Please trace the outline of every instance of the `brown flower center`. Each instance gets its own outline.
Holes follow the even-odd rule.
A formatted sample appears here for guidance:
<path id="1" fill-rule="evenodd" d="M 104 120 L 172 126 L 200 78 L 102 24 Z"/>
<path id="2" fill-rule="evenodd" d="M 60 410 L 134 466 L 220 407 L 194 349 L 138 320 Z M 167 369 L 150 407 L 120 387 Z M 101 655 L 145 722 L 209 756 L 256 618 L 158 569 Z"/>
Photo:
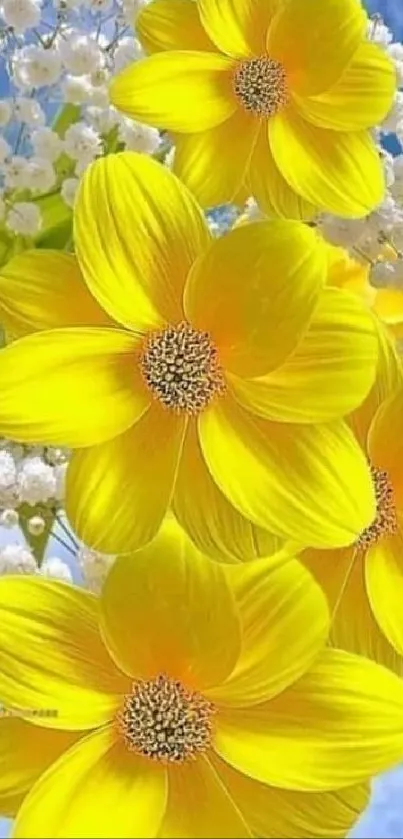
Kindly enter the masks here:
<path id="1" fill-rule="evenodd" d="M 196 330 L 185 322 L 150 334 L 144 343 L 140 357 L 140 368 L 146 385 L 163 405 L 178 413 L 196 414 L 206 408 L 214 397 L 225 392 L 226 386 L 223 371 L 219 363 L 217 349 L 211 340 L 208 333 Z"/>
<path id="2" fill-rule="evenodd" d="M 215 707 L 199 693 L 187 689 L 181 682 L 171 679 L 164 675 L 160 675 L 154 679 L 146 681 L 140 680 L 134 682 L 131 694 L 125 697 L 123 709 L 118 716 L 118 723 L 128 749 L 156 761 L 181 763 L 194 759 L 210 747 L 212 735 L 212 718 Z"/>
<path id="3" fill-rule="evenodd" d="M 237 96 L 246 110 L 260 117 L 270 117 L 274 115 L 282 108 L 288 104 L 289 95 L 286 72 L 284 66 L 276 60 L 266 57 L 261 57 L 255 59 L 242 61 L 237 67 L 234 77 L 234 89 Z"/>
<path id="4" fill-rule="evenodd" d="M 387 472 L 376 467 L 371 467 L 371 472 L 374 484 L 377 509 L 376 515 L 374 521 L 361 534 L 356 544 L 358 548 L 367 550 L 377 543 L 383 537 L 395 534 L 397 531 L 397 518 L 393 487 Z"/>

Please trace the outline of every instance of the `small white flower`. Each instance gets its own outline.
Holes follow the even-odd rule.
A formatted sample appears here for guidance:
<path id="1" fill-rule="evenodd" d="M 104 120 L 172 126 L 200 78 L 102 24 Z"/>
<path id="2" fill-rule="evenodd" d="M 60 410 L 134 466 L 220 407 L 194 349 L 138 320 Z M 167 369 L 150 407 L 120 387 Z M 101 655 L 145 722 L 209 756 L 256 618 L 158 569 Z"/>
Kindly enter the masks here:
<path id="1" fill-rule="evenodd" d="M 17 471 L 14 458 L 11 453 L 6 450 L 2 449 L 0 451 L 0 507 L 13 507 L 17 497 Z"/>
<path id="2" fill-rule="evenodd" d="M 7 529 L 11 529 L 17 526 L 19 522 L 19 517 L 18 513 L 15 509 L 11 508 L 5 508 L 0 515 L 0 526 Z"/>
<path id="3" fill-rule="evenodd" d="M 391 110 L 387 116 L 382 124 L 382 130 L 388 133 L 393 133 L 397 131 L 398 126 L 403 120 L 403 92 L 397 91 L 395 98 L 394 103 Z"/>
<path id="4" fill-rule="evenodd" d="M 116 558 L 115 556 L 103 554 L 83 546 L 78 550 L 77 557 L 77 561 L 86 585 L 89 589 L 95 593 L 100 593 L 104 582 L 108 573 Z"/>
<path id="5" fill-rule="evenodd" d="M 54 474 L 56 483 L 55 494 L 55 499 L 61 502 L 64 500 L 65 492 L 65 488 L 66 476 L 68 464 L 66 462 L 55 465 L 54 470 Z"/>
<path id="6" fill-rule="evenodd" d="M 62 151 L 63 145 L 61 140 L 57 133 L 48 127 L 41 127 L 32 132 L 31 137 L 31 142 L 36 156 L 51 162 L 57 161 Z"/>
<path id="7" fill-rule="evenodd" d="M 119 126 L 118 132 L 119 138 L 128 150 L 140 152 L 148 154 L 153 154 L 158 148 L 161 142 L 159 133 L 157 129 L 137 123 L 129 119 L 124 119 Z"/>
<path id="8" fill-rule="evenodd" d="M 79 184 L 79 178 L 67 178 L 62 182 L 61 189 L 61 196 L 64 201 L 69 207 L 73 208 L 77 191 Z"/>
<path id="9" fill-rule="evenodd" d="M 368 21 L 368 26 L 367 30 L 368 38 L 378 44 L 387 47 L 393 40 L 393 35 L 390 29 L 385 24 L 380 16 L 376 15 L 373 19 Z"/>
<path id="10" fill-rule="evenodd" d="M 93 38 L 86 34 L 72 33 L 67 32 L 65 38 L 61 38 L 59 42 L 59 52 L 64 66 L 68 72 L 74 76 L 79 76 L 88 75 L 95 72 L 101 68 L 103 63 L 103 56 L 98 44 Z"/>
<path id="11" fill-rule="evenodd" d="M 2 0 L 0 8 L 1 14 L 6 24 L 14 29 L 17 34 L 22 34 L 29 28 L 37 26 L 41 17 L 40 0 Z"/>
<path id="12" fill-rule="evenodd" d="M 112 130 L 119 122 L 120 118 L 115 108 L 112 106 L 106 108 L 102 108 L 95 106 L 89 106 L 86 110 L 85 114 L 87 122 L 100 134 L 106 134 Z"/>
<path id="13" fill-rule="evenodd" d="M 26 547 L 16 544 L 10 544 L 0 549 L 0 574 L 36 574 L 38 570 L 37 564 L 31 551 Z"/>
<path id="14" fill-rule="evenodd" d="M 40 502 L 45 502 L 55 497 L 56 487 L 56 481 L 53 467 L 45 463 L 42 458 L 37 456 L 25 458 L 21 465 L 18 476 L 18 488 L 20 500 L 29 504 L 34 505 Z"/>
<path id="15" fill-rule="evenodd" d="M 46 121 L 46 116 L 39 103 L 34 99 L 23 97 L 17 97 L 14 106 L 14 118 L 19 121 L 31 127 L 40 127 L 44 125 Z"/>
<path id="16" fill-rule="evenodd" d="M 29 165 L 26 158 L 18 155 L 15 155 L 8 159 L 3 168 L 4 174 L 4 179 L 5 187 L 9 189 L 24 189 L 29 187 Z"/>
<path id="17" fill-rule="evenodd" d="M 42 576 L 59 580 L 64 582 L 71 583 L 73 582 L 72 572 L 66 562 L 57 557 L 48 557 L 42 564 L 39 570 L 39 572 Z"/>
<path id="18" fill-rule="evenodd" d="M 9 157 L 11 153 L 11 149 L 4 137 L 0 136 L 0 164 L 3 164 L 5 160 Z"/>
<path id="19" fill-rule="evenodd" d="M 377 288 L 387 287 L 391 282 L 393 285 L 393 277 L 395 269 L 393 263 L 385 262 L 379 262 L 371 268 L 370 275 L 370 280 L 372 285 Z"/>
<path id="20" fill-rule="evenodd" d="M 64 144 L 66 153 L 73 159 L 79 161 L 84 160 L 89 161 L 101 153 L 102 149 L 101 139 L 98 133 L 90 126 L 83 122 L 77 122 L 66 130 Z"/>
<path id="21" fill-rule="evenodd" d="M 56 184 L 56 174 L 54 169 L 52 163 L 47 160 L 37 157 L 33 157 L 28 162 L 28 184 L 31 191 L 43 193 L 49 191 Z"/>
<path id="22" fill-rule="evenodd" d="M 9 100 L 0 100 L 0 126 L 2 127 L 8 124 L 12 116 L 12 108 Z"/>
<path id="23" fill-rule="evenodd" d="M 60 78 L 62 70 L 61 58 L 58 52 L 55 48 L 50 48 L 46 49 L 42 46 L 28 45 L 19 50 L 14 54 L 13 63 L 13 75 L 15 83 L 20 87 L 28 89 L 47 86 L 55 84 Z"/>
<path id="24" fill-rule="evenodd" d="M 96 13 L 109 11 L 113 7 L 114 0 L 84 0 L 85 5 L 91 12 Z"/>
<path id="25" fill-rule="evenodd" d="M 6 225 L 9 230 L 14 233 L 25 236 L 34 236 L 39 232 L 42 226 L 42 218 L 40 209 L 36 204 L 28 202 L 16 202 L 7 214 Z"/>
<path id="26" fill-rule="evenodd" d="M 45 529 L 46 523 L 45 519 L 41 516 L 37 515 L 32 517 L 28 520 L 27 527 L 28 531 L 31 535 L 36 536 L 42 535 Z"/>
<path id="27" fill-rule="evenodd" d="M 140 43 L 138 40 L 132 37 L 125 37 L 120 40 L 114 52 L 113 58 L 115 71 L 119 72 L 133 62 L 144 56 L 144 52 Z"/>

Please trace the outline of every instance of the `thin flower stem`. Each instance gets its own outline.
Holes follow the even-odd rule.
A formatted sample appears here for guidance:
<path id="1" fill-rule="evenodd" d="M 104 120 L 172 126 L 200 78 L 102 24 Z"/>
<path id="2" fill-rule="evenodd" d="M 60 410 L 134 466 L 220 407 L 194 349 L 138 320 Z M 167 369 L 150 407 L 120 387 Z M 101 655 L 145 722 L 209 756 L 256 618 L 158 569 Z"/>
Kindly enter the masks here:
<path id="1" fill-rule="evenodd" d="M 75 556 L 75 552 L 71 546 L 55 532 L 52 532 L 52 538 L 53 538 L 57 541 L 73 556 Z"/>
<path id="2" fill-rule="evenodd" d="M 60 526 L 66 535 L 71 541 L 73 546 L 74 546 L 77 550 L 79 546 L 73 535 L 64 522 L 60 515 L 60 514 L 57 513 L 55 518 L 57 522 Z"/>

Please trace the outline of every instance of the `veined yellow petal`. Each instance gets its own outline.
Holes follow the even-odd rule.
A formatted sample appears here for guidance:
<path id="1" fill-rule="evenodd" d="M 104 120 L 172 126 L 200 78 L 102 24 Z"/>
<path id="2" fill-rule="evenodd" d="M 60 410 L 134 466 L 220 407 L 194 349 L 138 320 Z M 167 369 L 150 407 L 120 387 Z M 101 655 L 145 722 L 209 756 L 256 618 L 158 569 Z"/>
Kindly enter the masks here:
<path id="1" fill-rule="evenodd" d="M 372 464 L 386 470 L 393 485 L 394 497 L 397 508 L 403 512 L 403 446 L 402 429 L 403 407 L 403 383 L 393 394 L 381 404 L 373 419 L 369 432 L 368 441 L 368 450 Z"/>
<path id="2" fill-rule="evenodd" d="M 401 337 L 403 325 L 403 292 L 399 289 L 382 288 L 377 290 L 373 305 L 374 310 L 378 316 L 393 332 L 396 337 Z"/>
<path id="3" fill-rule="evenodd" d="M 340 421 L 322 425 L 298 425 L 267 422 L 244 410 L 228 397 L 203 413 L 199 420 L 199 433 L 203 454 L 214 479 L 222 491 L 240 512 L 258 524 L 285 538 L 316 547 L 340 547 L 354 542 L 361 531 L 371 523 L 375 516 L 375 500 L 371 477 L 366 459 L 346 425 Z"/>
<path id="4" fill-rule="evenodd" d="M 175 139 L 174 171 L 204 207 L 209 207 L 222 203 L 230 203 L 234 201 L 242 186 L 260 124 L 256 118 L 239 110 L 224 123 L 207 131 L 189 135 L 178 135 Z"/>
<path id="5" fill-rule="evenodd" d="M 192 688 L 201 689 L 218 684 L 226 678 L 236 663 L 241 647 L 240 626 L 234 593 L 228 584 L 222 565 L 210 561 L 195 548 L 175 521 L 168 519 L 152 543 L 134 555 L 117 560 L 109 574 L 102 592 L 101 609 L 101 622 L 106 644 L 120 667 L 131 676 L 148 679 L 162 673 L 181 681 Z"/>
<path id="6" fill-rule="evenodd" d="M 52 330 L 30 334 L 0 351 L 0 434 L 21 442 L 39 442 L 76 447 L 100 443 L 125 431 L 142 415 L 150 401 L 149 394 L 142 380 L 137 361 L 139 338 L 130 333 L 114 329 L 81 327 Z"/>
<path id="7" fill-rule="evenodd" d="M 81 273 L 77 260 L 72 254 L 48 250 L 24 251 L 16 256 L 0 269 L 0 317 L 2 325 L 8 330 L 13 337 L 19 337 L 40 330 L 44 330 L 66 326 L 110 326 L 114 324 L 89 292 Z"/>
<path id="8" fill-rule="evenodd" d="M 310 574 L 301 563 L 285 555 L 279 558 L 262 559 L 241 567 L 226 567 L 226 576 L 235 594 L 240 614 L 242 630 L 242 651 L 235 668 L 224 683 L 209 691 L 208 696 L 220 706 L 233 707 L 243 707 L 265 701 L 280 693 L 306 671 L 326 643 L 329 627 L 329 614 L 325 596 Z"/>
<path id="9" fill-rule="evenodd" d="M 136 33 L 145 49 L 150 53 L 168 50 L 189 50 L 214 51 L 216 47 L 208 36 L 201 23 L 197 3 L 186 0 L 153 0 L 142 8 L 136 18 Z"/>
<path id="10" fill-rule="evenodd" d="M 217 345 L 221 363 L 227 370 L 248 377 L 262 375 L 279 366 L 295 348 L 299 340 L 307 330 L 324 282 L 325 262 L 324 252 L 314 231 L 306 226 L 291 221 L 262 222 L 233 229 L 227 236 L 217 239 L 205 255 L 195 265 L 189 276 L 185 290 L 184 305 L 187 317 L 197 328 L 208 330 Z"/>
<path id="11" fill-rule="evenodd" d="M 249 167 L 247 179 L 250 185 L 251 192 L 262 210 L 270 216 L 299 220 L 311 220 L 319 210 L 291 188 L 281 173 L 275 162 L 270 148 L 267 122 L 263 122 L 260 128 L 258 138 L 255 144 Z"/>
<path id="12" fill-rule="evenodd" d="M 403 656 L 403 631 L 401 609 L 403 586 L 403 522 L 400 522 L 399 531 L 389 537 L 385 537 L 368 550 L 365 568 L 365 577 L 369 600 L 376 619 L 382 631 L 390 643 L 400 656 Z"/>
<path id="13" fill-rule="evenodd" d="M 357 218 L 365 216 L 382 201 L 385 191 L 385 182 L 382 164 L 374 142 L 367 132 L 339 132 L 316 127 L 302 118 L 292 106 L 269 120 L 269 140 L 274 159 L 280 171 L 290 186 L 307 200 L 328 211 L 347 218 Z"/>
<path id="14" fill-rule="evenodd" d="M 359 131 L 382 123 L 392 106 L 397 87 L 395 65 L 382 47 L 370 42 L 364 42 L 359 46 L 352 60 L 336 83 L 325 92 L 315 97 L 302 97 L 294 96 L 294 101 L 303 117 L 314 124 L 324 128 L 343 131 Z"/>
<path id="15" fill-rule="evenodd" d="M 195 423 L 189 422 L 176 479 L 172 505 L 176 518 L 198 548 L 204 553 L 221 561 L 234 562 L 244 562 L 260 556 L 269 556 L 278 551 L 283 545 L 282 540 L 269 532 L 258 527 L 239 513 L 237 509 L 230 503 L 214 481 L 208 469 L 201 450 Z"/>
<path id="16" fill-rule="evenodd" d="M 75 241 L 78 258 L 88 286 L 105 310 L 118 321 L 131 328 L 143 330 L 170 321 L 174 323 L 183 319 L 182 294 L 187 275 L 195 259 L 210 243 L 211 237 L 201 211 L 186 188 L 163 166 L 145 155 L 126 152 L 98 159 L 87 171 L 82 182 L 75 205 Z"/>
<path id="17" fill-rule="evenodd" d="M 197 0 L 200 15 L 203 26 L 218 48 L 229 55 L 239 58 L 255 57 L 265 53 L 267 31 L 271 20 L 282 0 Z"/>
<path id="18" fill-rule="evenodd" d="M 111 102 L 119 109 L 134 119 L 169 130 L 190 133 L 207 130 L 222 123 L 234 113 L 237 107 L 237 100 L 233 88 L 233 76 L 235 64 L 233 60 L 216 52 L 206 52 L 186 50 L 170 50 L 157 53 L 130 66 L 119 74 L 112 80 L 109 90 Z"/>
<path id="19" fill-rule="evenodd" d="M 336 83 L 352 59 L 365 36 L 367 21 L 367 16 L 359 0 L 309 0 L 290 0 L 280 4 L 279 11 L 269 29 L 267 43 L 267 52 L 269 56 L 282 62 L 286 68 L 291 89 L 303 94 L 321 93 Z"/>
<path id="20" fill-rule="evenodd" d="M 385 668 L 359 656 L 336 650 L 326 649 L 308 672 L 282 694 L 268 702 L 243 709 L 221 710 L 217 719 L 215 749 L 222 758 L 240 771 L 259 781 L 283 788 L 316 792 L 341 788 L 367 779 L 401 760 L 403 745 L 403 681 Z"/>
<path id="21" fill-rule="evenodd" d="M 35 785 L 20 810 L 13 832 L 14 839 L 25 839 L 30 836 L 46 839 L 107 839 L 114 835 L 127 839 L 148 839 L 157 835 L 165 810 L 167 798 L 167 772 L 165 767 L 153 761 L 144 759 L 127 750 L 123 742 L 117 738 L 111 727 L 106 727 L 88 736 L 64 754 Z"/>
<path id="22" fill-rule="evenodd" d="M 69 748 L 80 736 L 77 732 L 73 732 L 41 728 L 14 716 L 5 717 L 3 710 L 0 725 L 0 811 L 3 816 L 14 817 L 22 803 L 26 794 L 37 780 L 60 755 Z"/>
<path id="23" fill-rule="evenodd" d="M 230 796 L 226 787 L 217 773 L 211 755 L 207 757 L 202 756 L 195 762 L 169 767 L 169 788 L 167 808 L 158 836 L 162 839 L 178 839 L 178 837 L 191 837 L 197 839 L 249 839 L 252 835 L 237 806 L 237 802 Z"/>
<path id="24" fill-rule="evenodd" d="M 344 839 L 348 831 L 352 828 L 369 801 L 369 784 L 362 784 L 336 791 L 305 793 L 275 788 L 258 782 L 237 771 L 215 755 L 210 761 L 255 836 L 264 837 L 268 839 Z"/>
<path id="25" fill-rule="evenodd" d="M 55 581 L 14 576 L 0 578 L 0 695 L 3 706 L 22 710 L 20 715 L 39 726 L 74 730 L 89 729 L 105 723 L 113 717 L 119 701 L 119 695 L 127 690 L 128 680 L 117 670 L 102 641 L 98 627 L 98 601 L 91 594 Z"/>
<path id="26" fill-rule="evenodd" d="M 75 531 L 86 544 L 107 554 L 127 553 L 141 547 L 155 536 L 170 503 L 185 429 L 185 419 L 167 411 L 156 402 L 149 407 L 140 420 L 125 433 L 106 443 L 75 452 L 68 468 L 66 491 L 66 511 Z"/>
<path id="27" fill-rule="evenodd" d="M 372 316 L 357 298 L 336 288 L 325 288 L 314 314 L 308 331 L 286 363 L 268 375 L 259 379 L 245 380 L 231 375 L 230 381 L 237 400 L 251 411 L 269 419 L 292 422 L 326 422 L 348 414 L 361 403 L 368 394 L 375 379 L 378 356 L 378 343 Z"/>

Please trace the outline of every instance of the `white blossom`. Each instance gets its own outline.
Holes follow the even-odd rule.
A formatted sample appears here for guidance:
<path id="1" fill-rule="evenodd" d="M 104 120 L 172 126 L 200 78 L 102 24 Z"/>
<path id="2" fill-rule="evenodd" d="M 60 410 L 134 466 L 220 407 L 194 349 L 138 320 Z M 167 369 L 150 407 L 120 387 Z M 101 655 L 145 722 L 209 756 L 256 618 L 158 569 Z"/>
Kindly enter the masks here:
<path id="1" fill-rule="evenodd" d="M 67 563 L 57 557 L 52 556 L 45 559 L 40 567 L 39 572 L 42 576 L 59 580 L 64 582 L 71 583 L 73 582 L 72 572 Z"/>
<path id="2" fill-rule="evenodd" d="M 47 160 L 37 157 L 33 157 L 28 162 L 28 184 L 31 191 L 36 192 L 48 192 L 56 184 L 56 174 L 52 163 Z"/>
<path id="3" fill-rule="evenodd" d="M 36 536 L 42 535 L 46 527 L 46 520 L 41 516 L 37 515 L 32 517 L 28 520 L 27 527 L 28 531 L 31 535 Z"/>
<path id="4" fill-rule="evenodd" d="M 9 157 L 11 153 L 11 149 L 4 137 L 0 136 L 0 165 L 4 163 L 5 160 Z"/>
<path id="5" fill-rule="evenodd" d="M 132 37 L 123 37 L 114 52 L 114 56 L 113 58 L 115 71 L 119 72 L 131 63 L 141 58 L 144 54 L 143 48 L 138 40 Z"/>
<path id="6" fill-rule="evenodd" d="M 12 107 L 10 101 L 4 99 L 0 101 L 0 127 L 3 127 L 8 124 L 12 116 Z"/>
<path id="7" fill-rule="evenodd" d="M 79 184 L 79 178 L 67 178 L 62 182 L 61 189 L 61 196 L 67 205 L 72 208 L 74 206 L 75 200 L 76 195 Z"/>
<path id="8" fill-rule="evenodd" d="M 100 134 L 107 134 L 119 123 L 120 117 L 115 108 L 111 106 L 106 108 L 103 108 L 95 106 L 88 106 L 85 113 L 86 121 Z"/>
<path id="9" fill-rule="evenodd" d="M 82 574 L 85 583 L 88 588 L 95 593 L 100 593 L 108 572 L 115 561 L 116 557 L 104 554 L 83 546 L 78 550 L 77 557 L 77 562 Z"/>
<path id="10" fill-rule="evenodd" d="M 14 458 L 11 453 L 4 449 L 0 449 L 0 507 L 13 507 L 17 497 L 17 470 Z"/>
<path id="11" fill-rule="evenodd" d="M 0 548 L 0 574 L 36 574 L 38 570 L 37 564 L 32 553 L 28 548 L 18 544 L 10 544 Z"/>
<path id="12" fill-rule="evenodd" d="M 64 145 L 66 153 L 73 159 L 79 161 L 89 161 L 97 156 L 102 150 L 101 140 L 99 134 L 90 126 L 83 122 L 77 122 L 68 128 L 65 135 Z"/>
<path id="13" fill-rule="evenodd" d="M 56 487 L 56 481 L 53 467 L 45 463 L 42 458 L 38 456 L 25 458 L 20 467 L 18 475 L 18 488 L 20 500 L 32 505 L 36 504 L 39 502 L 45 502 L 55 497 Z"/>
<path id="14" fill-rule="evenodd" d="M 69 73 L 74 76 L 82 76 L 91 74 L 102 67 L 103 59 L 102 53 L 97 42 L 93 38 L 86 34 L 72 33 L 67 32 L 64 38 L 59 39 L 59 52 L 64 66 Z"/>
<path id="15" fill-rule="evenodd" d="M 61 57 L 55 48 L 46 48 L 30 44 L 15 53 L 13 61 L 13 70 L 14 80 L 18 87 L 29 89 L 46 86 L 53 85 L 59 80 L 62 69 Z"/>
<path id="16" fill-rule="evenodd" d="M 0 517 L 0 526 L 7 529 L 11 529 L 17 526 L 19 522 L 19 516 L 17 511 L 13 508 L 6 508 L 1 512 Z"/>
<path id="17" fill-rule="evenodd" d="M 24 189 L 29 187 L 29 164 L 27 159 L 22 156 L 16 155 L 9 158 L 3 166 L 5 187 L 9 189 Z"/>
<path id="18" fill-rule="evenodd" d="M 2 0 L 0 7 L 0 11 L 3 18 L 7 25 L 13 28 L 17 34 L 23 34 L 29 28 L 37 26 L 41 18 L 40 0 Z"/>
<path id="19" fill-rule="evenodd" d="M 14 106 L 14 118 L 19 121 L 31 127 L 39 127 L 45 124 L 46 120 L 45 114 L 38 101 L 34 99 L 20 96 L 16 100 Z"/>
<path id="20" fill-rule="evenodd" d="M 34 149 L 35 155 L 50 162 L 56 161 L 59 157 L 62 151 L 63 145 L 61 140 L 57 133 L 48 127 L 43 127 L 37 129 L 31 133 L 31 143 Z"/>
<path id="21" fill-rule="evenodd" d="M 39 232 L 42 226 L 42 218 L 40 209 L 36 204 L 29 202 L 16 202 L 7 214 L 6 224 L 8 229 L 12 232 L 25 236 L 34 236 Z"/>
<path id="22" fill-rule="evenodd" d="M 123 119 L 119 125 L 118 132 L 119 138 L 125 145 L 128 150 L 152 154 L 157 150 L 160 144 L 160 136 L 158 130 L 149 126 L 142 125 L 129 119 Z"/>

